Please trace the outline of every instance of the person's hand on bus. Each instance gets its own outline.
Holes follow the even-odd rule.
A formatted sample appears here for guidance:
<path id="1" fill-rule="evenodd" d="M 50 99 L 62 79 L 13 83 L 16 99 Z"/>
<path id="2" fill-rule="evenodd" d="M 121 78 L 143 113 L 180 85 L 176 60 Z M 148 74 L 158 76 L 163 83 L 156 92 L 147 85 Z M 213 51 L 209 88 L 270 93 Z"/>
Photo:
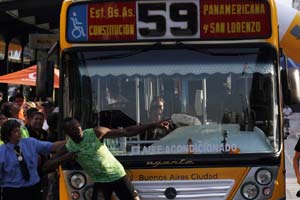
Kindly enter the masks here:
<path id="1" fill-rule="evenodd" d="M 169 131 L 170 127 L 170 120 L 169 119 L 166 119 L 156 122 L 157 128 L 161 128 L 166 130 Z"/>
<path id="2" fill-rule="evenodd" d="M 63 160 L 72 161 L 73 161 L 77 158 L 77 154 L 80 152 L 76 151 L 78 152 L 67 152 L 67 153 L 63 155 Z"/>
<path id="3" fill-rule="evenodd" d="M 42 173 L 47 173 L 52 172 L 56 169 L 57 169 L 59 165 L 65 161 L 75 161 L 76 157 L 77 159 L 77 154 L 80 152 L 78 151 L 69 152 L 66 147 L 66 145 L 64 145 L 49 159 L 44 163 L 42 171 L 44 172 Z"/>

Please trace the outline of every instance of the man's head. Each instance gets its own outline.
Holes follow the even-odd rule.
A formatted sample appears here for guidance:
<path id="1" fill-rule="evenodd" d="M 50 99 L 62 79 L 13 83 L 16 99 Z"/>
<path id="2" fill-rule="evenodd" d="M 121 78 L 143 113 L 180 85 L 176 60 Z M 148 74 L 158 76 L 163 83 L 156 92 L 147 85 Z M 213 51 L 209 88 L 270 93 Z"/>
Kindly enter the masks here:
<path id="1" fill-rule="evenodd" d="M 4 122 L 1 128 L 1 140 L 5 143 L 10 142 L 14 143 L 20 140 L 21 139 L 20 124 L 17 120 L 12 119 L 5 122 Z"/>
<path id="2" fill-rule="evenodd" d="M 0 128 L 3 124 L 3 123 L 7 121 L 8 119 L 1 111 L 0 114 Z"/>
<path id="3" fill-rule="evenodd" d="M 20 93 L 16 93 L 18 94 L 14 95 L 14 103 L 18 104 L 19 107 L 22 108 L 22 106 L 25 100 L 24 96 Z"/>
<path id="4" fill-rule="evenodd" d="M 41 130 L 43 126 L 44 120 L 44 114 L 40 112 L 36 112 L 32 113 L 32 120 L 30 122 L 30 127 L 34 129 L 35 130 Z"/>
<path id="5" fill-rule="evenodd" d="M 63 127 L 65 134 L 69 136 L 74 142 L 78 143 L 82 140 L 83 134 L 83 132 L 80 124 L 76 119 L 67 117 L 69 118 L 65 118 L 63 122 Z"/>
<path id="6" fill-rule="evenodd" d="M 150 117 L 152 121 L 157 121 L 161 120 L 162 114 L 163 116 L 164 106 L 164 101 L 162 97 L 157 96 L 155 97 L 154 97 L 151 103 L 150 108 Z"/>
<path id="7" fill-rule="evenodd" d="M 46 120 L 47 120 L 49 114 L 52 113 L 55 108 L 55 106 L 53 102 L 48 100 L 46 101 L 45 102 L 41 104 L 41 112 L 43 112 Z"/>
<path id="8" fill-rule="evenodd" d="M 36 112 L 38 112 L 38 109 L 36 108 L 30 108 L 27 110 L 26 111 L 24 115 L 25 119 L 25 124 L 30 124 L 31 121 L 33 117 L 33 114 Z"/>
<path id="9" fill-rule="evenodd" d="M 20 106 L 19 108 L 18 104 L 11 102 L 6 102 L 2 104 L 1 109 L 2 112 L 6 117 L 11 118 L 18 118 L 19 110 L 20 112 Z"/>

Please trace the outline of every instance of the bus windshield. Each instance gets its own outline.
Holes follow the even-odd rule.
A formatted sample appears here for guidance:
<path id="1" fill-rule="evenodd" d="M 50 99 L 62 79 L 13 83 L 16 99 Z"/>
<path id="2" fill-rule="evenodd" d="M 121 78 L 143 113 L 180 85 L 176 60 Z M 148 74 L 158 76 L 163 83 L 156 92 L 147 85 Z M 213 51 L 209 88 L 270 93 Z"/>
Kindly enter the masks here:
<path id="1" fill-rule="evenodd" d="M 123 128 L 131 125 L 151 123 L 163 119 L 168 119 L 170 124 L 170 130 L 156 128 L 131 138 L 104 139 L 105 143 L 115 155 L 124 155 L 129 156 L 140 155 L 197 154 L 225 154 L 273 153 L 279 150 L 278 112 L 276 69 L 274 63 L 276 63 L 276 55 L 270 47 L 252 48 L 210 48 L 202 49 L 195 47 L 181 45 L 165 48 L 154 46 L 145 48 L 133 49 L 124 49 L 83 51 L 79 49 L 64 53 L 63 60 L 65 67 L 64 87 L 69 87 L 69 93 L 64 95 L 66 104 L 65 116 L 72 115 L 79 119 L 85 128 L 97 125 L 105 126 L 111 128 Z"/>

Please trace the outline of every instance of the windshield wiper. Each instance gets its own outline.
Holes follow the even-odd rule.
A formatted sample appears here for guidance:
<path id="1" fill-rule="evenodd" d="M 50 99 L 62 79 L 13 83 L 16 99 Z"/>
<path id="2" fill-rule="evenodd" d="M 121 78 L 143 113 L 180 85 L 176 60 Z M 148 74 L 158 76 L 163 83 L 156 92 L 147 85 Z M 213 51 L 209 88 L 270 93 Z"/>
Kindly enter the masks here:
<path id="1" fill-rule="evenodd" d="M 144 47 L 146 48 L 141 48 L 133 50 L 128 52 L 113 54 L 102 56 L 100 56 L 88 58 L 84 59 L 87 61 L 96 60 L 104 60 L 115 59 L 119 59 L 128 57 L 139 54 L 144 52 L 149 51 L 156 48 L 160 46 L 161 44 L 160 42 L 156 42 L 156 43 L 150 46 Z"/>

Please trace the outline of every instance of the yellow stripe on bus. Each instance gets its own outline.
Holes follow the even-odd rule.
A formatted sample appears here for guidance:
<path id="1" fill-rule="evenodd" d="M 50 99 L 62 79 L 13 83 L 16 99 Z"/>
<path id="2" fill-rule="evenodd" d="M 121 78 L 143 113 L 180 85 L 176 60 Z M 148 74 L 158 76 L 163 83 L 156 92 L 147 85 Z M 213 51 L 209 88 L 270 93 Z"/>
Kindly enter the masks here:
<path id="1" fill-rule="evenodd" d="M 61 200 L 65 200 L 70 199 L 69 195 L 68 194 L 68 190 L 66 185 L 67 181 L 66 179 L 65 181 L 63 174 L 64 174 L 61 165 L 59 168 L 59 176 L 60 174 L 59 179 L 59 199 Z"/>
<path id="2" fill-rule="evenodd" d="M 280 46 L 283 48 L 286 55 L 291 58 L 297 63 L 300 63 L 300 58 L 299 54 L 300 50 L 300 13 L 298 12 L 297 12 L 294 18 L 287 31 L 280 42 Z"/>

